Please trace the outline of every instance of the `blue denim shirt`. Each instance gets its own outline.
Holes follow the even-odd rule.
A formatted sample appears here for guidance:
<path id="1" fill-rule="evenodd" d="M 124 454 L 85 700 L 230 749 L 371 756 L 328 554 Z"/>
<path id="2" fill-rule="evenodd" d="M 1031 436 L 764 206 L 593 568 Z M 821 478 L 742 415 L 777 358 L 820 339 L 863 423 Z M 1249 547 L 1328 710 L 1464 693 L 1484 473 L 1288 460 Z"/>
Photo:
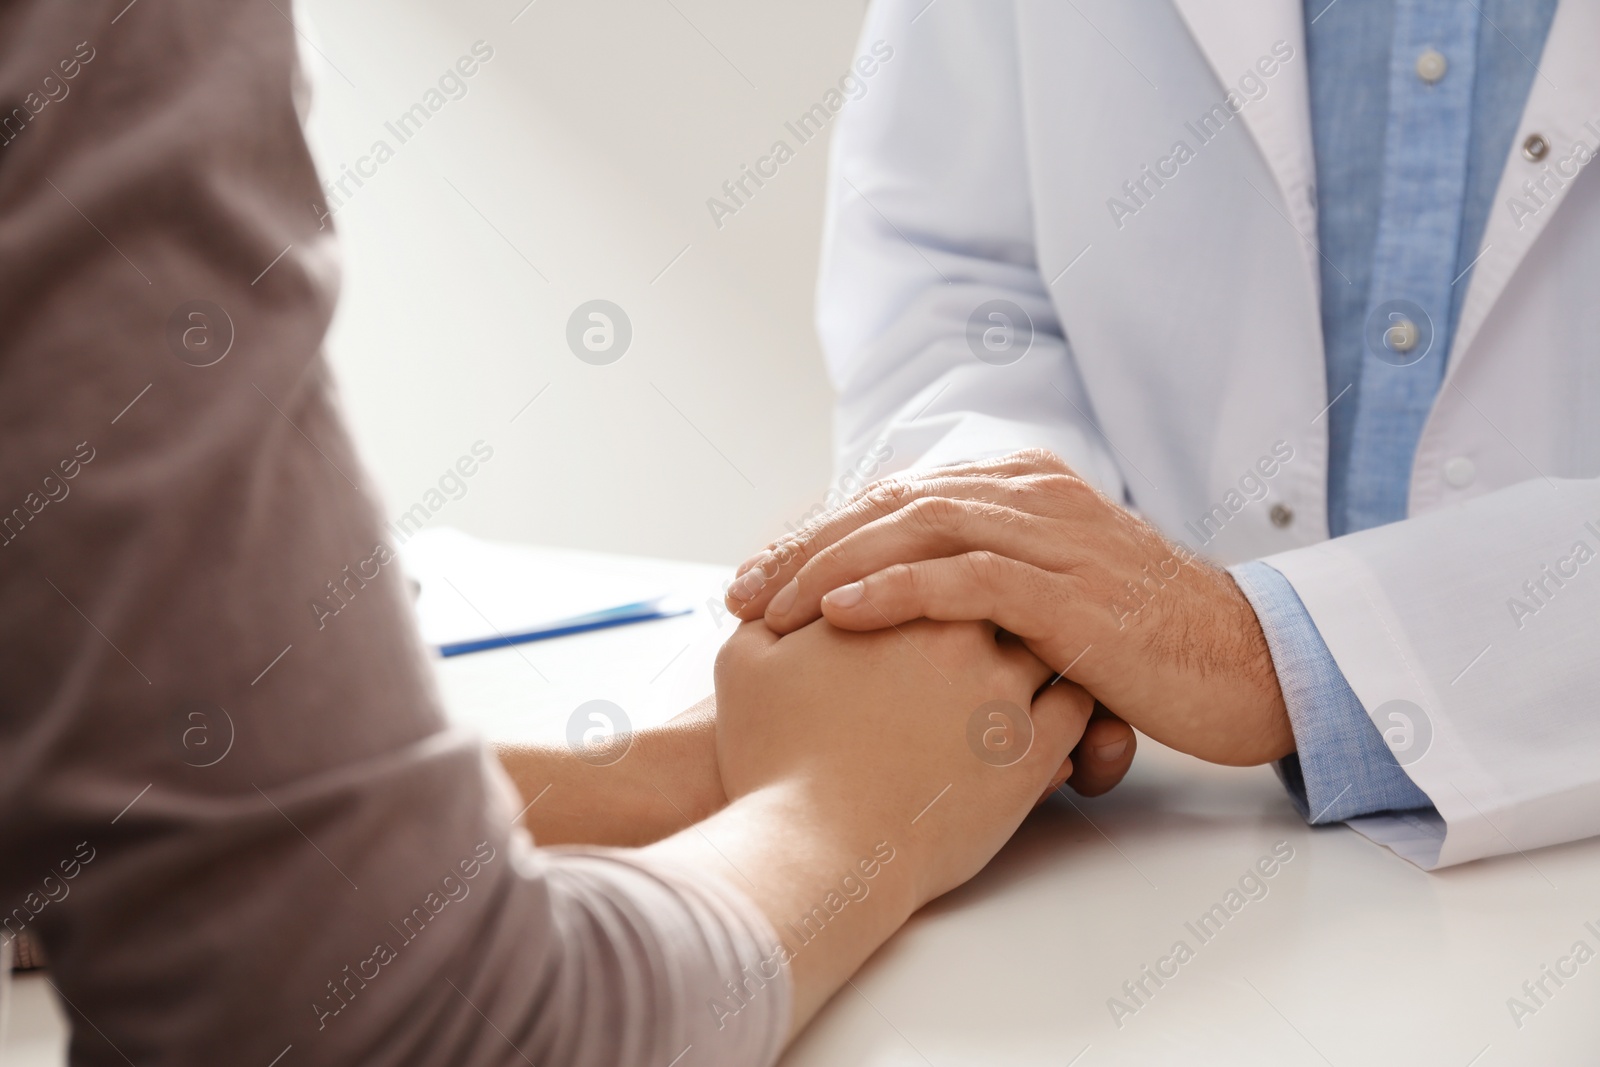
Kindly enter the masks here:
<path id="1" fill-rule="evenodd" d="M 1329 409 L 1328 514 L 1333 537 L 1405 519 L 1415 448 L 1443 378 L 1453 332 L 1499 181 L 1557 4 L 1550 0 L 1308 0 L 1306 44 L 1318 193 L 1322 307 Z M 1429 799 L 1405 774 L 1345 680 L 1292 587 L 1278 572 L 1259 560 L 1231 570 L 1258 615 L 1270 647 L 1299 749 L 1278 768 L 1296 803 L 1312 822 L 1331 822 L 1380 811 L 1431 807 Z"/>

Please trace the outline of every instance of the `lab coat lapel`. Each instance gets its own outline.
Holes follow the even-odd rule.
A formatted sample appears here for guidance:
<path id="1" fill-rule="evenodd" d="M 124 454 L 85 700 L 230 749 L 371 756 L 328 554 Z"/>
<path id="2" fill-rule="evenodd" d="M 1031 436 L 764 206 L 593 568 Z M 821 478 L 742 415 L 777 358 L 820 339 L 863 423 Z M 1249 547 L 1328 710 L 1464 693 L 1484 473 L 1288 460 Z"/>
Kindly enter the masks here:
<path id="1" fill-rule="evenodd" d="M 1287 218 L 1305 241 L 1308 266 L 1319 279 L 1315 176 L 1302 0 L 1268 0 L 1249 4 L 1233 0 L 1173 0 L 1177 8 L 1225 89 L 1232 89 L 1277 40 L 1287 41 L 1296 51 L 1277 76 L 1268 80 L 1269 90 L 1261 99 L 1246 103 L 1240 114 L 1275 178 Z"/>
<path id="2" fill-rule="evenodd" d="M 1446 380 L 1453 376 L 1464 359 L 1471 357 L 1471 346 L 1491 311 L 1540 234 L 1552 222 L 1575 179 L 1579 160 L 1573 154 L 1579 143 L 1587 149 L 1586 160 L 1600 155 L 1600 63 L 1595 62 L 1594 45 L 1600 38 L 1600 5 L 1590 0 L 1563 0 L 1556 12 L 1494 200 L 1453 341 Z M 1542 159 L 1530 159 L 1524 147 L 1535 133 L 1549 146 Z"/>

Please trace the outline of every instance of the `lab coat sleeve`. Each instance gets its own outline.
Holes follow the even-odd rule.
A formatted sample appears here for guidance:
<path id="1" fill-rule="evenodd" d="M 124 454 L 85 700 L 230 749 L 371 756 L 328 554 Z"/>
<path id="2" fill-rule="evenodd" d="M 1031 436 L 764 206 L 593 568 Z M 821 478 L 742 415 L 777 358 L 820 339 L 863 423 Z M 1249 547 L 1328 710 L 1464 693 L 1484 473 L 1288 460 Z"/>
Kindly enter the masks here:
<path id="1" fill-rule="evenodd" d="M 1383 812 L 1432 808 L 1431 801 L 1408 777 L 1344 677 L 1291 585 L 1276 571 L 1259 560 L 1228 568 L 1254 609 L 1268 643 L 1298 749 L 1275 765 L 1278 773 L 1301 815 L 1314 824 L 1341 822 L 1351 818 Z"/>
<path id="2" fill-rule="evenodd" d="M 1114 499 L 1126 498 L 1115 457 L 1093 423 L 1093 413 L 1036 258 L 1014 19 L 1010 4 L 926 4 L 924 0 L 879 0 L 870 10 L 858 55 L 872 58 L 877 67 L 862 96 L 846 105 L 835 127 L 826 229 L 817 299 L 817 323 L 832 381 L 839 394 L 835 432 L 837 466 L 849 471 L 871 454 L 877 473 L 990 457 L 1025 447 L 1049 448 Z"/>
<path id="3" fill-rule="evenodd" d="M 1595 623 L 1600 605 L 1600 481 L 1540 479 L 1492 492 L 1462 505 L 1270 557 L 1265 561 L 1290 581 L 1342 673 L 1376 727 L 1398 739 L 1390 745 L 1410 779 L 1435 803 L 1438 819 L 1409 814 L 1355 818 L 1350 825 L 1428 869 L 1600 834 L 1600 716 L 1594 696 L 1600 689 L 1600 656 L 1595 655 Z"/>

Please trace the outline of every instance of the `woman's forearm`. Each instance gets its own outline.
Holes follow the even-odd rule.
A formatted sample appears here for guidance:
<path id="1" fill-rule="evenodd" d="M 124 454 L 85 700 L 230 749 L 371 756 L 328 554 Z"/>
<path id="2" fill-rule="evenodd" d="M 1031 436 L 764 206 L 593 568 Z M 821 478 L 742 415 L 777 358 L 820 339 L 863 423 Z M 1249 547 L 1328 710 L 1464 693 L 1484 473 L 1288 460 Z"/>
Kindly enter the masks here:
<path id="1" fill-rule="evenodd" d="M 911 861 L 899 858 L 895 843 L 866 829 L 856 815 L 840 809 L 837 797 L 799 783 L 788 783 L 747 794 L 699 824 L 639 852 L 639 856 L 717 875 L 741 893 L 765 916 L 777 938 L 766 959 L 788 969 L 793 991 L 789 1033 L 791 1039 L 881 944 L 901 926 L 919 904 Z"/>
<path id="2" fill-rule="evenodd" d="M 663 839 L 717 811 L 726 804 L 716 763 L 714 700 L 710 697 L 664 725 L 636 731 L 624 756 L 604 766 L 586 761 L 563 744 L 496 744 L 496 754 L 523 796 L 522 821 L 540 845 L 575 844 L 641 846 Z"/>

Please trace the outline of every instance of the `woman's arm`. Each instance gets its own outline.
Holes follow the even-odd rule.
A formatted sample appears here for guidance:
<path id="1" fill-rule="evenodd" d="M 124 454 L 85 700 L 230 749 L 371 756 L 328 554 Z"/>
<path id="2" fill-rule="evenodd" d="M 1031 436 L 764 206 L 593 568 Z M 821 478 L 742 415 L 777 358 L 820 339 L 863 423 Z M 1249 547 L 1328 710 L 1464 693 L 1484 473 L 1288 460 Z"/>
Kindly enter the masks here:
<path id="1" fill-rule="evenodd" d="M 594 766 L 562 744 L 496 744 L 496 754 L 523 797 L 522 822 L 540 845 L 581 844 L 639 847 L 663 839 L 712 814 L 727 804 L 716 762 L 714 697 L 709 696 L 664 725 L 636 731 L 625 757 L 607 766 Z"/>
<path id="2" fill-rule="evenodd" d="M 1077 686 L 1063 682 L 1034 695 L 1053 673 L 1013 640 L 997 637 L 993 625 L 913 622 L 891 631 L 852 635 L 820 621 L 779 639 L 760 622 L 743 625 L 718 658 L 717 760 L 731 804 L 708 819 L 636 854 L 647 862 L 659 860 L 717 874 L 754 904 L 778 935 L 772 957 L 787 965 L 794 991 L 790 1034 L 796 1033 L 859 966 L 920 906 L 970 878 L 1000 849 L 1048 786 L 1071 773 L 1068 757 L 1087 723 L 1093 701 Z"/>

